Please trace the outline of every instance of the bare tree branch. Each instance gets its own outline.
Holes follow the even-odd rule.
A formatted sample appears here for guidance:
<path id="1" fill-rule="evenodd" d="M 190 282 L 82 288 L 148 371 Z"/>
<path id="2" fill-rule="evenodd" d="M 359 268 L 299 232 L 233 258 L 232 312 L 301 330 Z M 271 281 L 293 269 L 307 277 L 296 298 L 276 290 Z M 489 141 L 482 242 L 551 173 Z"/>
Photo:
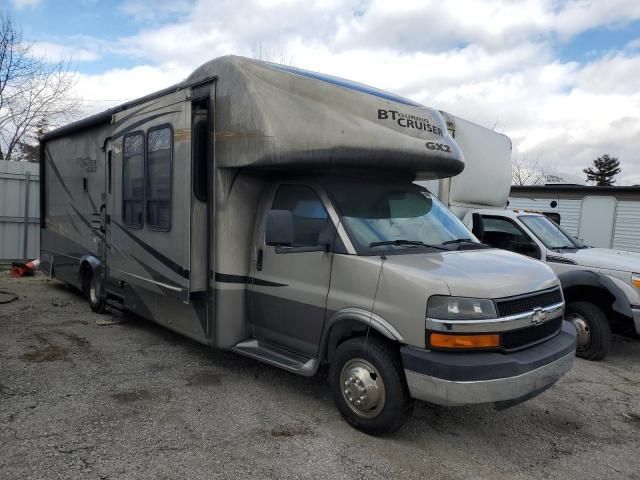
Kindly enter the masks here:
<path id="1" fill-rule="evenodd" d="M 50 62 L 45 58 L 33 56 L 32 45 L 23 41 L 22 32 L 14 25 L 8 14 L 0 14 L 0 159 L 11 160 L 34 160 L 32 145 L 36 143 L 38 137 L 48 129 L 68 122 L 77 116 L 79 109 L 79 101 L 70 94 L 74 84 L 74 77 L 69 60 Z"/>
<path id="2" fill-rule="evenodd" d="M 512 159 L 512 184 L 520 186 L 527 185 L 539 185 L 544 184 L 545 177 L 548 173 L 546 168 L 537 159 L 531 160 L 526 156 L 514 157 Z"/>

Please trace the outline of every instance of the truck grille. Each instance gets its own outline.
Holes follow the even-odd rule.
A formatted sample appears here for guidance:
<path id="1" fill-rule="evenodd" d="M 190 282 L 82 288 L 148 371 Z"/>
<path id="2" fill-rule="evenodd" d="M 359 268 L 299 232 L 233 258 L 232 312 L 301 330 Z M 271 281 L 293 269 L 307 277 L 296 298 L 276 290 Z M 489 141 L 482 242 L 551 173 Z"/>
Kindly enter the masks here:
<path id="1" fill-rule="evenodd" d="M 513 331 L 502 333 L 502 348 L 505 350 L 513 350 L 529 346 L 542 341 L 553 336 L 559 332 L 564 318 L 560 317 L 546 322 L 540 325 L 528 327 Z"/>
<path id="2" fill-rule="evenodd" d="M 560 289 L 556 289 L 530 295 L 514 297 L 508 299 L 496 300 L 496 305 L 499 317 L 505 317 L 524 313 L 531 312 L 536 308 L 542 308 L 557 304 L 563 301 Z"/>

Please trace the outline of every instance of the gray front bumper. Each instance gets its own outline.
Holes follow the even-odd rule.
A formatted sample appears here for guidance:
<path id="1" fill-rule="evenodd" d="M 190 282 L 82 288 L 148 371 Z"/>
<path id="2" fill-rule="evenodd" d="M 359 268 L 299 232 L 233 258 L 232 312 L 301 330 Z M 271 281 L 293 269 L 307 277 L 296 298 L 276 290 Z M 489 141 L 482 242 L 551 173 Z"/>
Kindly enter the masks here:
<path id="1" fill-rule="evenodd" d="M 636 333 L 640 336 L 640 309 L 632 309 L 633 321 L 634 319 Z"/>
<path id="2" fill-rule="evenodd" d="M 454 353 L 432 352 L 423 350 L 419 353 L 411 347 L 404 347 L 402 353 L 406 379 L 412 397 L 421 400 L 440 405 L 457 406 L 492 403 L 502 406 L 510 406 L 524 401 L 541 393 L 551 386 L 572 368 L 575 355 L 575 328 L 565 321 L 561 332 L 555 337 L 541 344 L 522 351 L 504 354 L 493 352 Z"/>

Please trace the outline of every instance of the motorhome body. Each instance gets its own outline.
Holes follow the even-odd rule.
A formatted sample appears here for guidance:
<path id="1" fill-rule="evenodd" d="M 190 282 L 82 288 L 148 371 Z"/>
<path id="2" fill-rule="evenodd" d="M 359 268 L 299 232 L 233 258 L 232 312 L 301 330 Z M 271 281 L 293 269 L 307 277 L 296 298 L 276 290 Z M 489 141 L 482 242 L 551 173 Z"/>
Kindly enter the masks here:
<path id="1" fill-rule="evenodd" d="M 407 418 L 412 397 L 442 404 L 518 403 L 548 388 L 572 366 L 575 331 L 562 322 L 563 302 L 557 279 L 548 267 L 513 254 L 457 242 L 469 232 L 433 195 L 411 183 L 415 179 L 456 176 L 465 166 L 460 148 L 447 131 L 443 114 L 403 98 L 359 84 L 293 68 L 235 57 L 225 57 L 204 64 L 181 84 L 47 134 L 42 140 L 42 260 L 50 274 L 84 290 L 92 307 L 132 311 L 208 345 L 237 352 L 301 375 L 313 375 L 323 361 L 330 364 L 330 386 L 339 411 L 354 426 L 373 433 L 394 430 Z M 410 128 L 378 119 L 381 108 L 424 119 L 438 131 Z M 533 307 L 543 307 L 548 316 L 547 330 L 531 329 Z M 430 141 L 448 148 L 429 149 Z"/>
<path id="2" fill-rule="evenodd" d="M 609 245 L 613 238 L 620 245 L 638 244 L 633 237 L 635 214 L 637 210 L 638 187 L 603 187 L 602 192 L 593 192 L 593 187 L 561 185 L 550 187 L 513 187 L 509 201 L 511 178 L 511 142 L 506 136 L 454 117 L 451 123 L 456 125 L 455 139 L 464 152 L 466 164 L 464 172 L 450 180 L 442 180 L 430 186 L 434 190 L 440 190 L 440 196 L 474 233 L 486 244 L 511 251 L 543 261 L 559 275 L 567 305 L 566 316 L 578 329 L 578 356 L 589 359 L 603 359 L 611 348 L 611 331 L 640 333 L 640 254 L 605 248 L 588 248 L 575 237 L 580 232 L 591 232 L 597 237 L 606 236 L 605 245 Z M 562 214 L 561 227 L 544 215 L 554 216 Z M 613 235 L 613 226 L 618 221 L 625 223 L 618 228 L 619 234 Z M 527 208 L 539 208 L 546 213 L 532 211 Z M 620 207 L 616 215 L 616 203 Z"/>

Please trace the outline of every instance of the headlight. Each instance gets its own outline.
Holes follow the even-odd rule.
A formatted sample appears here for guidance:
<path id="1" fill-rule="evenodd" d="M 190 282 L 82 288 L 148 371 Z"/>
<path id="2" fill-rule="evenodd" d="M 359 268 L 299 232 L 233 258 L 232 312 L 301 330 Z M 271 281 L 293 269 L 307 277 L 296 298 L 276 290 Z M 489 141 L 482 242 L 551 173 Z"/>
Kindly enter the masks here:
<path id="1" fill-rule="evenodd" d="M 640 274 L 632 274 L 631 281 L 631 282 L 635 287 L 640 289 Z"/>
<path id="2" fill-rule="evenodd" d="M 447 320 L 475 320 L 497 318 L 495 306 L 493 301 L 488 299 L 481 299 L 447 296 L 432 296 L 429 300 L 427 310 L 427 318 Z"/>

